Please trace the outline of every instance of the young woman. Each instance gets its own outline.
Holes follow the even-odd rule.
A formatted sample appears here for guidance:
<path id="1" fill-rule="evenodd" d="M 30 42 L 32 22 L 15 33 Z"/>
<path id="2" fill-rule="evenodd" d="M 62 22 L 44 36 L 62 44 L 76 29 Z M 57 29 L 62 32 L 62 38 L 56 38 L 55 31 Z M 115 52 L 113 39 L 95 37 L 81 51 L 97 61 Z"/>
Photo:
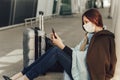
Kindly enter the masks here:
<path id="1" fill-rule="evenodd" d="M 89 9 L 83 14 L 82 19 L 82 27 L 86 32 L 86 34 L 83 40 L 74 48 L 69 48 L 69 47 L 64 45 L 60 37 L 56 34 L 55 34 L 57 38 L 56 39 L 52 33 L 51 35 L 51 39 L 56 46 L 48 50 L 45 54 L 32 64 L 28 67 L 24 69 L 20 72 L 17 74 L 16 74 L 10 78 L 6 76 L 3 76 L 5 80 L 32 80 L 37 77 L 45 73 L 51 66 L 55 64 L 56 60 L 57 61 L 60 63 L 71 79 L 72 80 L 109 80 L 113 77 L 115 69 L 116 61 L 117 61 L 116 58 L 115 47 L 114 34 L 111 32 L 107 30 L 104 30 L 103 25 L 102 19 L 101 15 L 98 10 L 94 9 Z"/>

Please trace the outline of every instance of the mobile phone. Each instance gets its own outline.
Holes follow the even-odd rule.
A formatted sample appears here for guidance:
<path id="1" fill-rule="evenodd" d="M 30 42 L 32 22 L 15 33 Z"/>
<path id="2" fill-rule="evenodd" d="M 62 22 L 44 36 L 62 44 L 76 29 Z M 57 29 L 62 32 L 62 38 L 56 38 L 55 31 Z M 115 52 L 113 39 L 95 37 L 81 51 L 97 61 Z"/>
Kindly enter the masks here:
<path id="1" fill-rule="evenodd" d="M 54 29 L 52 27 L 52 32 L 55 38 L 56 39 L 58 38 L 56 37 Z"/>

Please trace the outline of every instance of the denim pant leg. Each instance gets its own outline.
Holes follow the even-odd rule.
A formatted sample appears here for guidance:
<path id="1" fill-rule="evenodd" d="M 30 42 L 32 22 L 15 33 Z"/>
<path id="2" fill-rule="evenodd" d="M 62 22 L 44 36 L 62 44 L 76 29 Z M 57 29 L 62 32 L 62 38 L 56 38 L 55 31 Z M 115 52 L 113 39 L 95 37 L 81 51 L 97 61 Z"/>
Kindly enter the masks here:
<path id="1" fill-rule="evenodd" d="M 60 49 L 58 47 L 57 54 L 58 62 L 59 62 L 67 73 L 71 79 L 72 80 L 73 80 L 72 73 L 71 75 L 72 62 L 72 56 L 70 56 Z"/>
<path id="2" fill-rule="evenodd" d="M 71 74 L 71 70 L 72 60 L 70 56 L 69 56 L 60 49 L 57 47 L 55 47 L 49 50 L 45 53 L 47 55 L 43 56 L 43 58 L 37 60 L 38 63 L 37 63 L 31 67 L 32 68 L 28 71 L 26 71 L 28 72 L 24 74 L 30 79 L 31 80 L 32 80 L 40 75 L 41 75 L 46 72 L 49 68 L 52 68 L 50 67 L 56 63 L 56 61 L 59 61 L 60 63 L 64 68 L 70 77 L 72 78 Z"/>
<path id="3" fill-rule="evenodd" d="M 34 62 L 30 65 L 31 66 L 26 67 L 21 71 L 23 75 L 26 74 L 30 69 L 31 71 L 31 68 L 37 64 L 48 54 L 49 54 L 49 50 L 50 51 L 55 47 L 53 47 L 48 50 L 47 51 L 47 52 L 40 57 Z M 43 74 L 44 74 L 44 73 L 43 72 Z"/>

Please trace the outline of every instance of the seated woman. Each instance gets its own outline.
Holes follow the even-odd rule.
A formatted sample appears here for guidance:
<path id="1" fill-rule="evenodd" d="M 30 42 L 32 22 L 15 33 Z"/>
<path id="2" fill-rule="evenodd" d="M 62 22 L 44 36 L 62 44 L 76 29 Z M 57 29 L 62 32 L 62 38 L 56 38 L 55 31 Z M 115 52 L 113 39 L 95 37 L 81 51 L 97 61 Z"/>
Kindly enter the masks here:
<path id="1" fill-rule="evenodd" d="M 52 41 L 56 46 L 50 49 L 41 57 L 32 64 L 26 68 L 25 68 L 20 72 L 16 74 L 11 77 L 3 76 L 5 80 L 32 80 L 37 77 L 44 74 L 47 70 L 51 68 L 51 66 L 55 64 L 57 60 L 60 63 L 71 79 L 72 80 L 109 80 L 113 77 L 115 69 L 116 61 L 117 61 L 116 57 L 115 48 L 114 34 L 111 32 L 107 30 L 104 30 L 103 26 L 102 17 L 98 10 L 94 9 L 88 9 L 82 16 L 82 27 L 83 29 L 86 33 L 84 39 L 74 48 L 69 48 L 68 46 L 64 45 L 61 39 L 57 34 L 57 33 L 55 34 L 57 38 L 56 39 L 52 33 L 51 35 L 51 39 Z"/>

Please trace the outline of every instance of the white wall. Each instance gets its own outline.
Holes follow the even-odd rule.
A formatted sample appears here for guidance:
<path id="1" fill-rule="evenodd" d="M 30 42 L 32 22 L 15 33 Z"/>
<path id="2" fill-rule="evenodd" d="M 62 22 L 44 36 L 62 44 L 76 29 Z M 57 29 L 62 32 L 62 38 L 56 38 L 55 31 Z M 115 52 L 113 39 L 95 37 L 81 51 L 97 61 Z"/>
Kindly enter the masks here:
<path id="1" fill-rule="evenodd" d="M 72 9 L 72 13 L 81 13 L 82 14 L 84 12 L 87 0 L 71 0 Z"/>
<path id="2" fill-rule="evenodd" d="M 36 17 L 37 16 L 39 15 L 39 11 L 43 11 L 44 12 L 44 16 L 51 16 L 52 15 L 53 7 L 54 0 L 38 0 L 37 15 L 36 13 Z"/>
<path id="3" fill-rule="evenodd" d="M 71 0 L 71 3 L 72 13 L 79 13 L 79 6 L 81 5 L 78 4 L 78 0 Z"/>
<path id="4" fill-rule="evenodd" d="M 113 26 L 116 27 L 118 26 L 116 26 L 116 22 L 117 20 L 119 15 L 118 14 L 119 1 L 120 0 L 117 0 L 113 2 L 114 6 L 112 13 L 113 21 Z"/>
<path id="5" fill-rule="evenodd" d="M 116 3 L 116 1 L 115 0 L 111 0 L 111 4 L 110 8 L 111 6 L 110 17 L 112 17 L 113 19 L 115 9 Z"/>
<path id="6" fill-rule="evenodd" d="M 115 4 L 114 8 L 115 6 L 114 10 L 113 21 L 113 27 L 115 27 L 115 36 L 116 48 L 117 62 L 115 73 L 114 78 L 111 80 L 120 80 L 120 49 L 119 51 L 120 47 L 120 4 L 119 6 L 120 0 L 115 0 Z"/>

